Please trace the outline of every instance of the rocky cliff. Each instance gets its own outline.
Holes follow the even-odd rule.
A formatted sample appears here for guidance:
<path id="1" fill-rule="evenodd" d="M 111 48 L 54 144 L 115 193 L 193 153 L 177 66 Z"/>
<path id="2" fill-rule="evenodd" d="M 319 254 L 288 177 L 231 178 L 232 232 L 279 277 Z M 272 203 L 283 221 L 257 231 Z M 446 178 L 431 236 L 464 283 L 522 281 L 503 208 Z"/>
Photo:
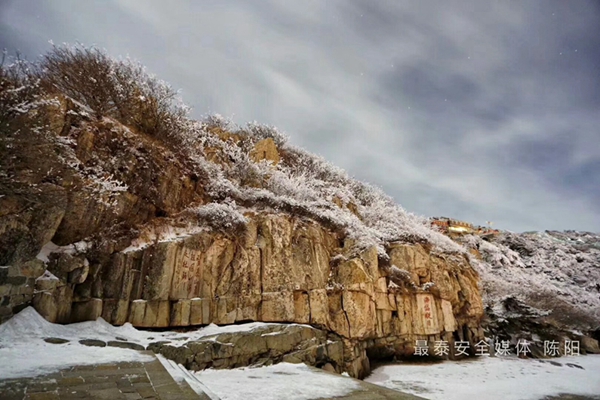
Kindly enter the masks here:
<path id="1" fill-rule="evenodd" d="M 66 323 L 104 317 L 108 322 L 150 328 L 180 327 L 255 321 L 307 323 L 338 336 L 344 341 L 344 364 L 337 367 L 359 377 L 369 371 L 367 352 L 386 356 L 412 354 L 415 339 L 480 340 L 483 333 L 480 326 L 483 309 L 476 273 L 462 248 L 428 227 L 425 220 L 407 213 L 377 189 L 356 181 L 319 158 L 294 147 L 274 128 L 253 124 L 241 129 L 217 116 L 199 122 L 188 119 L 170 102 L 169 88 L 120 61 L 114 61 L 93 50 L 54 50 L 34 73 L 3 67 L 3 146 L 11 151 L 3 153 L 0 207 L 0 252 L 2 304 L 0 311 L 4 319 L 31 302 L 47 320 Z M 90 88 L 73 89 L 72 83 L 85 66 L 96 80 Z M 92 69 L 104 62 L 109 68 L 105 72 Z M 106 103 L 98 102 L 98 97 L 107 92 Z M 147 122 L 161 114 L 157 124 Z"/>
<path id="2" fill-rule="evenodd" d="M 483 311 L 477 284 L 477 276 L 464 257 L 433 255 L 422 245 L 394 244 L 389 245 L 390 262 L 396 267 L 392 270 L 381 265 L 374 247 L 348 259 L 344 254 L 348 251 L 334 234 L 317 224 L 287 215 L 259 214 L 248 216 L 247 230 L 242 235 L 233 237 L 209 231 L 178 238 L 148 243 L 145 247 L 107 254 L 107 264 L 87 264 L 83 255 L 56 254 L 49 259 L 48 270 L 57 278 L 55 288 L 35 294 L 34 305 L 50 321 L 73 322 L 101 317 L 114 324 L 129 322 L 138 327 L 157 328 L 256 321 L 310 324 L 340 336 L 347 347 L 345 369 L 360 377 L 368 370 L 367 351 L 385 355 L 412 355 L 416 339 L 452 341 L 457 338 L 476 342 L 483 336 L 479 324 Z M 423 288 L 424 282 L 437 282 L 433 287 Z"/>

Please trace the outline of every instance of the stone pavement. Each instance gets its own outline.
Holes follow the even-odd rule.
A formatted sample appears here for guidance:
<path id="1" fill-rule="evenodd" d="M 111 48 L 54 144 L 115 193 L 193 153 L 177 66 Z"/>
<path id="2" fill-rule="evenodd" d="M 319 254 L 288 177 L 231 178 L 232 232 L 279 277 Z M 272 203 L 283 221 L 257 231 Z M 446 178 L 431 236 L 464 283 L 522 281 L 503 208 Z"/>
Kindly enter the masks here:
<path id="1" fill-rule="evenodd" d="M 340 400 L 428 400 L 425 398 L 401 392 L 363 381 L 357 380 L 356 382 L 359 384 L 360 388 L 349 394 L 332 398 L 324 399 L 317 399 L 320 400 L 333 400 L 331 399 Z M 309 367 L 319 373 L 324 373 L 337 375 L 337 374 L 313 367 Z"/>
<path id="2" fill-rule="evenodd" d="M 152 400 L 208 400 L 208 397 L 198 395 L 184 382 L 176 382 L 157 358 L 150 362 L 126 362 L 81 366 L 77 366 L 46 375 L 29 378 L 23 378 L 0 380 L 0 400 L 52 400 L 75 399 L 121 400 L 137 400 L 141 399 Z"/>
<path id="3" fill-rule="evenodd" d="M 176 382 L 158 359 L 155 356 L 151 362 L 125 362 L 79 366 L 68 368 L 49 374 L 32 377 L 0 380 L 0 400 L 52 400 L 75 399 L 114 400 L 212 400 L 206 394 L 198 394 L 185 382 Z M 424 398 L 398 392 L 362 381 L 356 381 L 361 385 L 359 389 L 347 395 L 334 398 L 340 400 L 415 400 Z M 312 367 L 316 373 L 331 373 Z M 154 356 L 153 352 L 143 352 L 149 355 Z"/>

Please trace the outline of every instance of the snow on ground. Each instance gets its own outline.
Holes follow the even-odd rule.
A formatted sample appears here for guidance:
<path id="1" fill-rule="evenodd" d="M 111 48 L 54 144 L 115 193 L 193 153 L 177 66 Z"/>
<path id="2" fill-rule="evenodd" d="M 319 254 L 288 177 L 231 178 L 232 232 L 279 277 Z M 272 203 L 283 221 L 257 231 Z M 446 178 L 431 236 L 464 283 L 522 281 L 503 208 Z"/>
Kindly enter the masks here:
<path id="1" fill-rule="evenodd" d="M 102 319 L 66 325 L 54 324 L 47 321 L 36 312 L 32 307 L 28 307 L 0 326 L 0 379 L 42 375 L 68 366 L 127 361 L 144 361 L 152 358 L 133 350 L 110 347 L 90 347 L 79 344 L 80 339 L 95 339 L 105 341 L 123 340 L 139 344 L 145 347 L 152 342 L 161 341 L 172 341 L 173 345 L 180 345 L 190 341 L 223 333 L 249 331 L 265 326 L 278 324 L 259 323 L 259 322 L 219 327 L 213 324 L 190 332 L 154 332 L 138 330 L 128 323 L 118 327 L 113 326 Z M 69 340 L 69 343 L 59 344 L 46 343 L 43 338 L 59 338 Z"/>
<path id="2" fill-rule="evenodd" d="M 90 347 L 79 344 L 77 340 L 86 338 L 101 339 L 106 339 L 108 334 L 107 323 L 103 321 L 99 321 L 91 323 L 73 324 L 69 326 L 63 326 L 47 322 L 31 308 L 27 308 L 10 320 L 0 326 L 0 379 L 9 379 L 23 377 L 30 377 L 49 373 L 72 366 L 127 361 L 149 361 L 153 358 L 134 350 L 111 347 Z M 42 338 L 55 337 L 71 340 L 67 343 L 61 344 L 46 343 Z M 111 336 L 109 340 L 115 340 L 115 336 Z M 96 335 L 95 327 L 99 328 Z"/>
<path id="3" fill-rule="evenodd" d="M 173 341 L 173 345 L 179 345 L 199 339 L 224 333 L 243 332 L 250 332 L 257 328 L 280 324 L 256 322 L 234 325 L 219 326 L 212 324 L 202 328 L 185 332 L 177 332 L 171 331 L 157 332 L 138 330 L 129 323 L 119 326 L 113 326 L 101 318 L 95 321 L 88 321 L 65 325 L 50 323 L 38 314 L 32 307 L 28 307 L 0 326 L 0 346 L 4 347 L 13 345 L 22 342 L 28 343 L 33 339 L 40 339 L 50 337 L 55 337 L 72 340 L 89 339 L 96 339 L 106 341 L 123 339 L 146 346 L 153 342 L 162 341 Z"/>
<path id="4" fill-rule="evenodd" d="M 152 361 L 152 357 L 134 350 L 111 347 L 88 347 L 75 342 L 71 342 L 63 344 L 52 344 L 39 340 L 34 340 L 28 343 L 21 343 L 8 347 L 0 347 L 0 379 L 8 379 L 44 375 L 73 366 L 120 362 L 125 361 Z"/>
<path id="5" fill-rule="evenodd" d="M 272 366 L 253 368 L 243 368 L 228 370 L 218 370 L 210 369 L 194 373 L 196 377 L 222 400 L 244 400 L 249 399 L 278 400 L 283 399 L 304 400 L 322 398 L 330 398 L 346 395 L 360 389 L 360 385 L 353 379 L 324 372 L 311 368 L 303 364 L 280 363 Z"/>
<path id="6" fill-rule="evenodd" d="M 546 396 L 564 393 L 582 395 L 600 395 L 600 380 L 597 375 L 600 370 L 600 355 L 558 357 L 551 360 L 521 359 L 514 357 L 482 357 L 472 360 L 431 364 L 413 364 L 406 363 L 384 366 L 376 369 L 365 381 L 393 389 L 425 397 L 432 400 L 462 400 L 476 396 L 481 399 L 492 400 L 498 399 L 507 400 L 537 400 Z M 579 365 L 581 369 L 571 365 Z"/>
<path id="7" fill-rule="evenodd" d="M 220 327 L 212 324 L 204 328 L 187 332 L 154 332 L 137 330 L 130 324 L 118 327 L 113 326 L 101 319 L 66 325 L 54 324 L 47 321 L 32 308 L 28 307 L 0 326 L 0 380 L 48 374 L 71 366 L 130 361 L 152 361 L 152 357 L 134 350 L 112 347 L 88 347 L 77 342 L 82 339 L 113 340 L 125 340 L 146 346 L 153 341 L 171 340 L 175 346 L 192 340 L 228 332 L 252 331 L 257 328 L 277 324 L 253 323 Z M 199 389 L 209 394 L 216 393 L 221 400 L 254 398 L 269 399 L 307 399 L 340 396 L 360 388 L 354 380 L 317 371 L 302 364 L 289 364 L 285 363 L 263 368 L 245 368 L 233 370 L 208 370 L 193 374 L 165 359 L 160 360 L 176 380 L 186 380 L 194 390 Z M 43 338 L 62 338 L 70 341 L 63 344 L 46 343 Z"/>

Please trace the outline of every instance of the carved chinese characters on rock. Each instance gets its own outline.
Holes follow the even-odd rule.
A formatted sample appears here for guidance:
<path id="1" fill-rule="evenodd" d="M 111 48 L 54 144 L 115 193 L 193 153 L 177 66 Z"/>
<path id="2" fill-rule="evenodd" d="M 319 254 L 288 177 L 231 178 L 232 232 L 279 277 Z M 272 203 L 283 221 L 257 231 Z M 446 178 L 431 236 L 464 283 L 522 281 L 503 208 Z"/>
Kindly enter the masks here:
<path id="1" fill-rule="evenodd" d="M 433 296 L 429 294 L 417 294 L 417 301 L 418 315 L 420 315 L 424 331 L 421 333 L 427 335 L 439 333 L 439 329 L 437 316 L 436 311 L 436 307 Z"/>
<path id="2" fill-rule="evenodd" d="M 202 269 L 202 253 L 199 251 L 183 247 L 177 256 L 178 260 L 176 264 L 176 268 L 173 279 L 171 297 L 173 299 L 187 299 L 191 298 L 202 297 L 202 289 L 201 285 L 203 272 Z"/>
<path id="3" fill-rule="evenodd" d="M 424 300 L 425 321 L 426 321 L 428 327 L 430 327 L 432 324 L 431 307 L 431 302 L 429 297 L 426 297 Z"/>

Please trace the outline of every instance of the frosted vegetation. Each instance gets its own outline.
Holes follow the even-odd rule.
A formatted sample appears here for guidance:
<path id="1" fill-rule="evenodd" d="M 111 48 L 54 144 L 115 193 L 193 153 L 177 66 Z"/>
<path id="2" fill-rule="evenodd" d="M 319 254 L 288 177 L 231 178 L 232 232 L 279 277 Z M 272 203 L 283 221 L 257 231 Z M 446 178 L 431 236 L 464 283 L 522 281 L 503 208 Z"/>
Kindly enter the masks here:
<path id="1" fill-rule="evenodd" d="M 203 182 L 211 201 L 207 204 L 194 204 L 182 215 L 195 215 L 200 222 L 217 229 L 229 230 L 243 228 L 246 212 L 262 210 L 287 213 L 318 222 L 350 239 L 356 252 L 375 245 L 381 257 L 386 258 L 385 244 L 397 241 L 431 243 L 434 251 L 465 253 L 462 247 L 429 227 L 429 220 L 407 212 L 379 189 L 351 178 L 345 171 L 312 154 L 290 144 L 287 137 L 275 128 L 253 122 L 241 127 L 218 115 L 209 116 L 200 121 L 188 118 L 189 110 L 170 86 L 147 72 L 144 67 L 128 59 L 117 60 L 96 49 L 63 46 L 55 48 L 38 62 L 33 64 L 18 60 L 2 67 L 2 123 L 18 125 L 18 129 L 3 129 L 3 142 L 17 146 L 33 140 L 43 143 L 57 153 L 61 162 L 48 174 L 71 174 L 81 178 L 89 192 L 98 198 L 106 207 L 117 206 L 116 198 L 128 190 L 129 177 L 105 164 L 84 163 L 75 155 L 76 140 L 69 136 L 51 136 L 47 127 L 51 124 L 49 108 L 58 107 L 66 97 L 77 106 L 76 115 L 101 120 L 119 121 L 133 135 L 141 133 L 156 138 L 177 156 L 178 160 Z M 257 142 L 269 138 L 274 140 L 282 161 L 275 166 L 267 161 L 254 162 L 250 154 Z M 28 126 L 23 123 L 23 118 L 28 118 Z"/>
<path id="2" fill-rule="evenodd" d="M 483 260 L 471 256 L 471 262 L 481 274 L 485 298 L 489 306 L 495 308 L 505 298 L 512 297 L 539 309 L 541 316 L 546 310 L 558 322 L 571 326 L 578 326 L 582 329 L 597 329 L 600 318 L 600 235 L 594 233 L 570 231 L 562 232 L 549 231 L 545 232 L 515 233 L 504 232 L 490 242 L 473 235 L 464 236 L 462 240 L 469 248 L 478 249 Z"/>
<path id="3" fill-rule="evenodd" d="M 227 208 L 218 208 L 211 205 L 203 206 L 221 214 L 228 209 L 231 217 L 222 219 L 234 225 L 236 221 L 241 221 L 240 214 L 246 209 L 285 212 L 317 221 L 333 230 L 340 231 L 355 243 L 357 252 L 376 245 L 381 256 L 386 258 L 385 245 L 393 241 L 426 242 L 433 244 L 436 250 L 444 252 L 464 252 L 463 248 L 430 228 L 428 220 L 407 212 L 379 189 L 351 178 L 346 172 L 321 158 L 288 143 L 287 138 L 274 127 L 251 123 L 244 127 L 239 127 L 219 115 L 213 115 L 201 122 L 189 121 L 184 138 L 190 149 L 219 149 L 218 153 L 226 156 L 226 161 L 219 163 L 207 162 L 204 151 L 193 152 L 190 156 L 209 179 L 208 192 L 215 201 L 228 203 Z M 267 161 L 254 162 L 248 154 L 259 141 L 269 138 L 276 143 L 282 159 L 276 166 Z M 235 137 L 224 140 L 212 132 L 232 132 Z"/>

